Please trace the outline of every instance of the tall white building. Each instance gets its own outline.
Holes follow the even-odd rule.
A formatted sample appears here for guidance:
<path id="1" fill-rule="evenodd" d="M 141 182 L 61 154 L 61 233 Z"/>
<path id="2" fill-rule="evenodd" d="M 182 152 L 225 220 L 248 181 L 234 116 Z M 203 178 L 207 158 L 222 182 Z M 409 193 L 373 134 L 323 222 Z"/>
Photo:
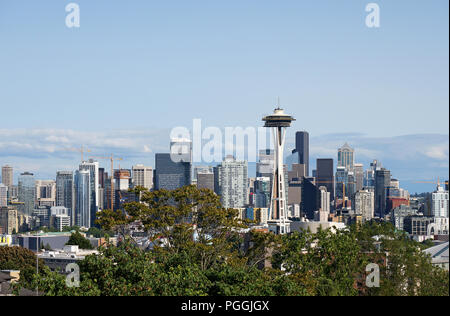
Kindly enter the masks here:
<path id="1" fill-rule="evenodd" d="M 374 192 L 366 189 L 364 190 L 357 191 L 354 197 L 354 209 L 356 214 L 362 216 L 363 221 L 370 221 L 374 216 Z"/>
<path id="2" fill-rule="evenodd" d="M 328 215 L 330 212 L 330 204 L 331 206 L 330 197 L 330 192 L 327 192 L 327 191 L 326 187 L 322 186 L 319 188 L 320 192 L 320 196 L 321 206 L 320 204 L 321 211 L 326 212 Z"/>
<path id="3" fill-rule="evenodd" d="M 243 208 L 248 202 L 247 188 L 248 186 L 248 167 L 246 161 L 238 161 L 232 156 L 227 156 L 222 163 L 215 168 L 217 182 L 219 194 L 221 197 L 221 201 L 224 208 Z"/>
<path id="4" fill-rule="evenodd" d="M 445 190 L 439 185 L 436 191 L 432 193 L 432 215 L 435 220 L 436 232 L 434 233 L 441 234 L 449 234 L 449 192 Z"/>
<path id="5" fill-rule="evenodd" d="M 132 181 L 133 187 L 141 186 L 149 190 L 153 189 L 153 170 L 151 167 L 147 167 L 141 164 L 139 164 L 132 167 Z"/>

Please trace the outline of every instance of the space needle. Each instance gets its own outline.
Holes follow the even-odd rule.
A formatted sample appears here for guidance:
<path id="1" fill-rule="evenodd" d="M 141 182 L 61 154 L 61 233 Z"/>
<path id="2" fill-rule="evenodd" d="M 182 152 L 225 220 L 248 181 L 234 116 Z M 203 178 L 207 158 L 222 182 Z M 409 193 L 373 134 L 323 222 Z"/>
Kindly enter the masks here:
<path id="1" fill-rule="evenodd" d="M 287 217 L 287 207 L 285 181 L 283 158 L 284 147 L 286 132 L 286 128 L 291 126 L 292 121 L 296 121 L 293 117 L 287 114 L 278 106 L 271 115 L 266 116 L 262 119 L 265 123 L 264 127 L 271 128 L 273 133 L 274 140 L 275 154 L 272 190 L 268 222 L 269 230 L 277 234 L 285 234 L 290 232 L 290 222 Z"/>

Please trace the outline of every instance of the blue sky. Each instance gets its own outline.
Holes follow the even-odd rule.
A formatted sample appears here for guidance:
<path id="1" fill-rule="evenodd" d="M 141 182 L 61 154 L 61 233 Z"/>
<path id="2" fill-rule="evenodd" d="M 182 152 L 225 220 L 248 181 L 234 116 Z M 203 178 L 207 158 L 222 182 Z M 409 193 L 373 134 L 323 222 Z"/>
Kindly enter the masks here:
<path id="1" fill-rule="evenodd" d="M 76 157 L 59 158 L 56 135 L 92 133 L 90 138 L 109 140 L 111 145 L 102 145 L 98 150 L 110 152 L 125 148 L 130 162 L 137 156 L 144 160 L 153 155 L 158 145 L 149 152 L 134 153 L 130 150 L 134 141 L 119 131 L 130 130 L 152 138 L 147 143 L 168 144 L 166 130 L 176 126 L 191 127 L 193 118 L 200 118 L 208 126 L 260 126 L 262 115 L 271 111 L 278 95 L 284 108 L 298 119 L 288 133 L 292 136 L 296 130 L 306 130 L 317 139 L 340 133 L 343 143 L 348 140 L 343 134 L 361 133 L 367 140 L 412 135 L 429 135 L 428 145 L 441 151 L 433 158 L 428 156 L 427 165 L 412 165 L 415 170 L 437 163 L 442 167 L 437 171 L 430 167 L 426 173 L 428 178 L 448 174 L 449 84 L 448 0 L 418 1 L 374 1 L 381 7 L 381 28 L 372 30 L 365 26 L 365 5 L 371 1 L 228 0 L 216 1 L 206 0 L 132 1 L 78 0 L 81 11 L 81 28 L 69 30 L 65 25 L 65 6 L 72 1 L 56 0 L 0 0 L 0 105 L 3 116 L 0 134 L 0 163 L 19 161 L 23 168 L 37 168 L 41 170 L 71 165 Z M 35 146 L 54 146 L 43 158 Z M 42 129 L 53 130 L 44 138 L 33 138 Z M 409 147 L 422 146 L 410 137 L 407 142 Z M 70 140 L 75 147 L 80 138 L 74 137 Z M 363 149 L 371 150 L 371 141 Z M 28 131 L 25 136 L 19 132 L 24 129 Z M 46 177 L 51 171 L 41 171 Z"/>

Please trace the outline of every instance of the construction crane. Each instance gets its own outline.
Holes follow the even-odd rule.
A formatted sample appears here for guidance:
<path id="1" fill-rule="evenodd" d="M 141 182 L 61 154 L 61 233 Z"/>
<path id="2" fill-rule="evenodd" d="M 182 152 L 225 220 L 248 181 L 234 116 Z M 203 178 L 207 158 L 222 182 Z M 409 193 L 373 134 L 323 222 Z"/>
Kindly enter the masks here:
<path id="1" fill-rule="evenodd" d="M 111 210 L 114 210 L 114 161 L 120 161 L 124 160 L 122 158 L 114 157 L 114 156 L 112 153 L 110 156 L 106 157 L 91 157 L 89 158 L 96 159 L 110 160 L 111 168 L 110 180 L 111 186 L 111 191 L 110 200 L 111 198 L 110 204 L 111 206 Z"/>
<path id="2" fill-rule="evenodd" d="M 90 152 L 92 151 L 86 148 L 83 145 L 79 148 L 67 148 L 64 150 L 71 151 L 76 151 L 81 153 L 81 162 L 85 161 L 84 160 L 84 153 L 89 152 Z"/>
<path id="3" fill-rule="evenodd" d="M 413 183 L 419 183 L 430 184 L 434 184 L 438 186 L 442 185 L 441 184 L 440 178 L 438 177 L 437 176 L 437 181 L 416 181 Z"/>

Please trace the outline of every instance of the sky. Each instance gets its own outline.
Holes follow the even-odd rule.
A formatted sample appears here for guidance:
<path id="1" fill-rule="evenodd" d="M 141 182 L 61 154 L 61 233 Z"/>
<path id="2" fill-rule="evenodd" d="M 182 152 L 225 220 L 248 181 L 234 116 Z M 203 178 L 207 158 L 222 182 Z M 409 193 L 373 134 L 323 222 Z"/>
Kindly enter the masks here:
<path id="1" fill-rule="evenodd" d="M 357 159 L 367 164 L 373 159 L 384 159 L 384 165 L 406 181 L 434 179 L 448 175 L 449 83 L 448 0 L 421 1 L 415 0 L 375 1 L 380 7 L 380 28 L 368 28 L 365 24 L 367 1 L 236 0 L 107 1 L 103 0 L 0 0 L 0 105 L 2 122 L 0 126 L 0 164 L 11 163 L 17 171 L 34 171 L 39 177 L 54 177 L 56 169 L 75 169 L 79 159 L 76 153 L 67 151 L 68 147 L 90 146 L 98 156 L 113 153 L 123 156 L 125 168 L 137 162 L 153 165 L 155 152 L 168 150 L 170 129 L 177 126 L 191 128 L 193 119 L 200 118 L 205 126 L 228 126 L 257 127 L 262 125 L 261 118 L 272 111 L 279 96 L 282 107 L 297 119 L 288 132 L 288 151 L 295 131 L 306 130 L 311 134 L 311 159 L 324 156 L 335 158 L 339 144 L 348 142 L 355 147 Z M 67 28 L 65 6 L 72 1 L 80 6 L 80 28 Z"/>

